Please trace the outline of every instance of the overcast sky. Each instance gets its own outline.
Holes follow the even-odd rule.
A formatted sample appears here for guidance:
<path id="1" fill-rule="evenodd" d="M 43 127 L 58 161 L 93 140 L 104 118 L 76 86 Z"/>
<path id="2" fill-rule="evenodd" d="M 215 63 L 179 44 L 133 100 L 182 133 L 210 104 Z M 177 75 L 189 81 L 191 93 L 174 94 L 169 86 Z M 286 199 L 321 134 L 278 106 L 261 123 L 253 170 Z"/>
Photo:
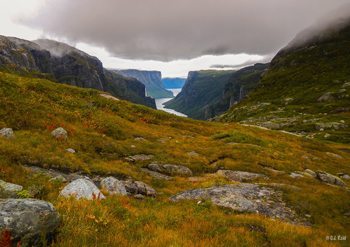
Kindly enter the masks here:
<path id="1" fill-rule="evenodd" d="M 186 76 L 188 71 L 192 70 L 207 69 L 211 67 L 220 65 L 237 67 L 241 64 L 253 63 L 267 60 L 281 48 L 285 46 L 297 33 L 318 21 L 323 16 L 349 2 L 349 0 L 168 0 L 0 0 L 0 34 L 19 37 L 31 40 L 44 37 L 66 42 L 100 58 L 106 67 L 123 69 L 128 68 L 161 70 L 164 76 Z"/>

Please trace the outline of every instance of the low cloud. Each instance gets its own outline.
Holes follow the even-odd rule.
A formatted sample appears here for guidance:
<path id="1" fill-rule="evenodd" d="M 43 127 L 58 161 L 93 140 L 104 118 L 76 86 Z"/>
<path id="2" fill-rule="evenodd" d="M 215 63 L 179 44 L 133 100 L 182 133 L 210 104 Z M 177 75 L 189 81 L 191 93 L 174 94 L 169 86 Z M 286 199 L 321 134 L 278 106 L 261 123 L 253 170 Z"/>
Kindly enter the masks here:
<path id="1" fill-rule="evenodd" d="M 274 53 L 285 45 L 301 30 L 310 25 L 327 13 L 350 1 L 348 0 L 244 0 L 178 0 L 174 1 L 160 0 L 60 0 L 47 0 L 36 16 L 30 19 L 22 19 L 21 23 L 41 29 L 48 35 L 66 38 L 72 42 L 82 42 L 105 48 L 109 52 L 117 57 L 132 59 L 149 59 L 163 61 L 169 61 L 179 59 L 188 59 L 205 55 L 218 55 L 243 53 L 264 55 Z"/>

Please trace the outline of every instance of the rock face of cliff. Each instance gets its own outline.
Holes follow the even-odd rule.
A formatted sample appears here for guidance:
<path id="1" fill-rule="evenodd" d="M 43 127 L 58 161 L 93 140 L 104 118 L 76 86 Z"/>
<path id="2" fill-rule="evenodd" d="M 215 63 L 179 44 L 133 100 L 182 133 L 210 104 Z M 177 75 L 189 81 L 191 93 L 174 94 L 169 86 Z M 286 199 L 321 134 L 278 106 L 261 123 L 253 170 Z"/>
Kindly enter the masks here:
<path id="1" fill-rule="evenodd" d="M 114 71 L 122 75 L 130 78 L 134 78 L 138 80 L 144 84 L 146 88 L 146 91 L 147 95 L 151 97 L 156 99 L 161 98 L 172 98 L 173 96 L 172 92 L 165 89 L 162 82 L 162 77 L 161 72 L 157 71 L 144 71 L 138 70 L 131 69 L 127 70 L 122 70 Z"/>
<path id="2" fill-rule="evenodd" d="M 33 42 L 12 37 L 0 36 L 0 69 L 26 75 L 48 78 L 57 82 L 85 88 L 91 88 L 111 93 L 113 96 L 133 102 L 155 108 L 155 104 L 154 100 L 145 96 L 145 89 L 144 85 L 136 80 L 124 77 L 108 70 L 104 69 L 100 60 L 66 44 L 50 40 L 37 40 Z"/>
<path id="3" fill-rule="evenodd" d="M 226 85 L 231 77 L 234 71 L 222 71 L 208 70 L 206 71 L 197 71 L 189 72 L 187 80 L 180 94 L 172 100 L 165 104 L 166 107 L 177 111 L 185 114 L 192 118 L 199 119 L 206 119 L 212 117 L 207 115 L 207 109 L 210 105 L 215 104 L 219 102 L 221 98 Z"/>

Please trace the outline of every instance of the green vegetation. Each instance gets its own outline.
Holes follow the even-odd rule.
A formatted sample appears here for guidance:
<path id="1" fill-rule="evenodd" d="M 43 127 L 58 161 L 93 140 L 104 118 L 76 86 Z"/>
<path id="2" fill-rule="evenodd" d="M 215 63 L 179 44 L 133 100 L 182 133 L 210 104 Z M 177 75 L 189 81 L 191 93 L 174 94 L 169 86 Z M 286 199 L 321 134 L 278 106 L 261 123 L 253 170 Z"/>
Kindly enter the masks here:
<path id="1" fill-rule="evenodd" d="M 350 174 L 350 145 L 329 143 L 288 134 L 230 123 L 204 122 L 178 117 L 142 106 L 101 97 L 101 92 L 91 89 L 85 89 L 54 83 L 48 80 L 31 78 L 0 72 L 0 128 L 9 127 L 15 130 L 15 139 L 0 138 L 0 179 L 21 185 L 26 189 L 20 196 L 37 198 L 51 201 L 62 215 L 62 224 L 54 246 L 250 246 L 281 246 L 287 243 L 291 246 L 346 246 L 347 242 L 330 242 L 325 240 L 328 235 L 350 235 L 350 219 L 347 215 L 350 207 L 350 194 L 348 189 L 327 185 L 313 178 L 292 179 L 288 173 L 305 169 L 322 170 L 333 174 L 342 173 Z M 238 213 L 215 206 L 208 202 L 171 202 L 168 197 L 185 190 L 234 183 L 212 174 L 220 168 L 255 172 L 267 175 L 270 179 L 264 182 L 264 186 L 286 185 L 279 187 L 287 204 L 302 216 L 309 215 L 310 226 L 296 225 L 254 214 Z M 57 197 L 64 184 L 27 169 L 27 165 L 54 169 L 66 172 L 80 171 L 92 175 L 113 175 L 120 178 L 130 177 L 147 183 L 155 188 L 159 195 L 153 199 L 138 200 L 134 198 L 111 196 L 102 201 L 78 201 Z M 198 179 L 176 177 L 169 181 L 160 181 L 139 170 L 148 163 L 141 161 L 127 163 L 125 157 L 136 154 L 152 154 L 156 162 L 163 163 L 181 164 L 190 168 Z M 57 140 L 50 135 L 51 130 L 61 126 L 68 131 L 68 140 Z M 67 148 L 76 149 L 76 154 L 66 152 Z M 187 155 L 193 151 L 197 152 L 197 156 Z M 336 158 L 330 154 L 338 154 L 342 158 Z"/>
<path id="2" fill-rule="evenodd" d="M 311 137 L 345 143 L 350 143 L 350 74 L 348 66 L 350 62 L 350 55 L 346 52 L 350 47 L 350 29 L 349 24 L 346 28 L 327 36 L 323 39 L 314 41 L 302 46 L 284 49 L 274 58 L 268 71 L 263 77 L 258 88 L 243 101 L 221 117 L 222 121 L 236 121 L 260 125 L 275 129 L 281 129 L 301 133 L 306 133 Z"/>

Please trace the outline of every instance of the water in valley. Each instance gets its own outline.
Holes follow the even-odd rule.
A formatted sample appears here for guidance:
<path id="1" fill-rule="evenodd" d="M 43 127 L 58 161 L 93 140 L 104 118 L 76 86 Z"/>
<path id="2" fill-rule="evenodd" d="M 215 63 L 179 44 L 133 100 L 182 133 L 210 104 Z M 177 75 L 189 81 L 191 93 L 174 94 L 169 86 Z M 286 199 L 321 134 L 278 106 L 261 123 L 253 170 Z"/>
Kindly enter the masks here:
<path id="1" fill-rule="evenodd" d="M 184 114 L 176 111 L 172 109 L 168 109 L 164 107 L 164 104 L 172 99 L 173 98 L 159 98 L 161 99 L 156 99 L 156 106 L 158 110 L 166 111 L 166 112 L 180 116 L 185 117 L 187 117 L 188 116 Z M 181 92 L 181 89 L 168 89 L 166 90 L 172 91 L 175 97 Z"/>

